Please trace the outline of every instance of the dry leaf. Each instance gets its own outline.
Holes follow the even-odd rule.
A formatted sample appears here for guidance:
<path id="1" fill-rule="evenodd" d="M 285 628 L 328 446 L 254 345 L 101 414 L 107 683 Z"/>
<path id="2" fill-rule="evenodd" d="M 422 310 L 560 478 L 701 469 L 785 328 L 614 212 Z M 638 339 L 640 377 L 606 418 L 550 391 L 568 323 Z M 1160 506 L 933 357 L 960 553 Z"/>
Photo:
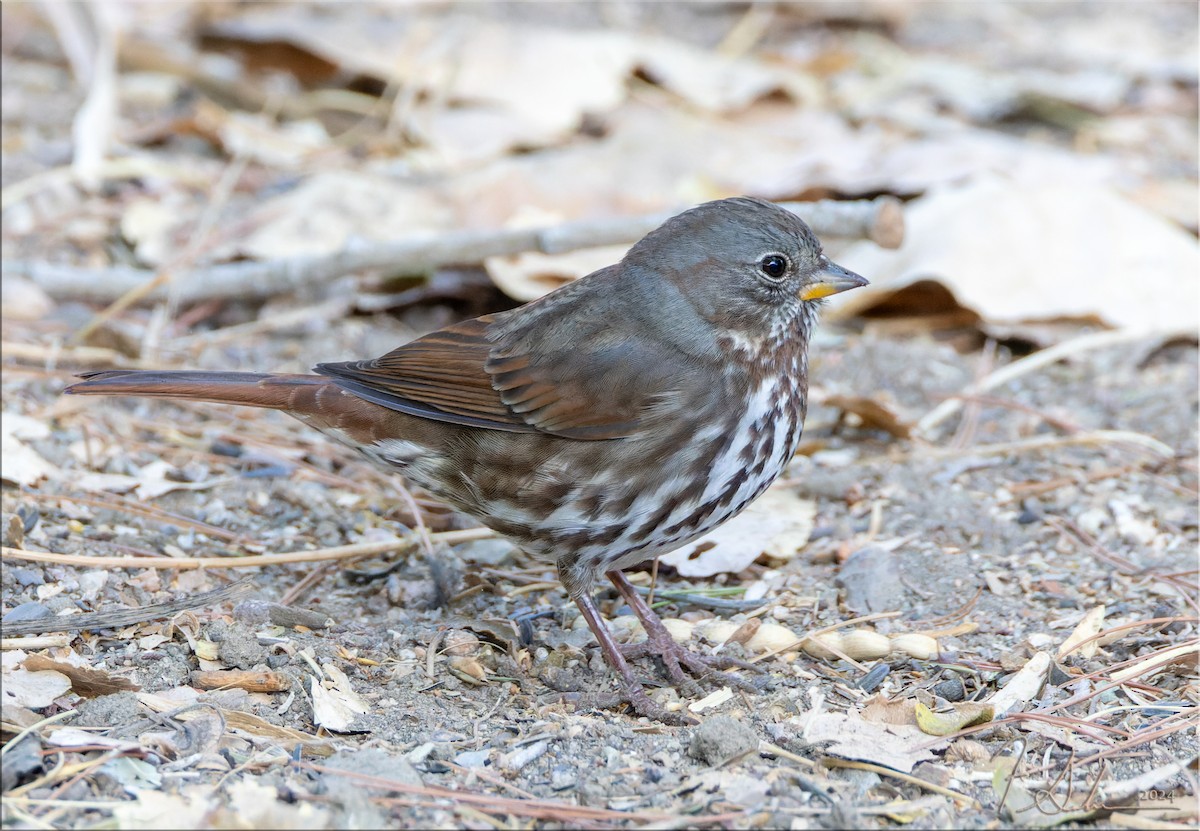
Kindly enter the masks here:
<path id="1" fill-rule="evenodd" d="M 280 790 L 274 782 L 261 781 L 257 778 L 249 777 L 232 781 L 228 787 L 228 806 L 221 809 L 215 827 L 242 828 L 285 828 L 303 831 L 329 828 L 331 818 L 329 809 L 306 801 L 287 802 L 281 797 Z"/>
<path id="2" fill-rule="evenodd" d="M 867 721 L 885 724 L 899 724 L 911 726 L 916 726 L 916 714 L 913 700 L 909 699 L 890 700 L 881 694 L 877 694 L 866 702 L 861 711 L 862 717 Z"/>
<path id="3" fill-rule="evenodd" d="M 1 683 L 4 703 L 35 710 L 43 709 L 49 706 L 59 697 L 71 689 L 71 680 L 65 675 L 56 671 L 46 671 L 30 672 L 23 669 L 5 669 Z"/>
<path id="4" fill-rule="evenodd" d="M 1030 701 L 1038 695 L 1045 683 L 1051 663 L 1050 655 L 1045 652 L 1037 652 L 1005 685 L 987 700 L 993 706 L 996 720 L 1003 717 L 1020 705 Z"/>
<path id="5" fill-rule="evenodd" d="M 860 419 L 864 427 L 884 430 L 897 438 L 909 438 L 913 427 L 912 422 L 901 418 L 894 404 L 885 402 L 873 397 L 842 395 L 835 394 L 825 396 L 822 403 L 828 406 L 836 408 L 846 413 L 852 413 Z"/>
<path id="6" fill-rule="evenodd" d="M 816 509 L 815 502 L 799 497 L 794 491 L 781 487 L 772 487 L 736 517 L 709 534 L 662 557 L 662 562 L 673 567 L 683 576 L 708 576 L 722 572 L 738 572 L 750 565 L 764 552 L 777 559 L 787 559 L 796 554 L 807 542 L 812 529 Z"/>
<path id="7" fill-rule="evenodd" d="M 1092 640 L 1102 630 L 1106 608 L 1103 604 L 1088 610 L 1074 630 L 1062 644 L 1057 653 L 1057 658 L 1061 660 L 1076 651 L 1084 658 L 1094 657 L 1098 648 L 1098 640 Z"/>
<path id="8" fill-rule="evenodd" d="M 342 170 L 315 174 L 293 190 L 263 202 L 246 222 L 258 228 L 243 239 L 220 249 L 219 255 L 226 258 L 241 255 L 264 260 L 325 254 L 344 248 L 354 240 L 396 242 L 454 228 L 457 223 L 444 204 L 425 186 L 392 181 L 383 177 Z"/>
<path id="9" fill-rule="evenodd" d="M 60 673 L 69 679 L 73 691 L 84 697 L 94 697 L 124 691 L 138 691 L 140 687 L 128 679 L 111 674 L 105 671 L 54 660 L 42 655 L 33 654 L 22 663 L 25 669 L 32 672 L 49 670 Z"/>
<path id="10" fill-rule="evenodd" d="M 50 430 L 45 424 L 33 418 L 13 412 L 5 411 L 0 417 L 0 455 L 3 459 L 0 474 L 5 481 L 24 486 L 32 485 L 44 478 L 56 475 L 59 469 L 22 441 L 46 438 L 50 435 Z"/>
<path id="11" fill-rule="evenodd" d="M 943 746 L 932 741 L 915 726 L 869 722 L 855 714 L 840 714 L 821 712 L 809 718 L 802 734 L 806 742 L 831 742 L 823 751 L 844 758 L 876 763 L 906 773 L 911 772 L 916 763 L 934 758 L 933 748 Z"/>
<path id="12" fill-rule="evenodd" d="M 327 663 L 321 667 L 329 678 L 328 687 L 314 676 L 311 686 L 313 702 L 314 721 L 317 725 L 334 732 L 347 732 L 357 716 L 369 712 L 369 706 L 354 690 L 347 676 L 335 666 Z"/>
<path id="13" fill-rule="evenodd" d="M 55 304 L 42 288 L 27 278 L 16 274 L 5 274 L 0 283 L 0 306 L 3 310 L 3 315 L 6 319 L 29 321 L 41 319 L 55 308 Z"/>
<path id="14" fill-rule="evenodd" d="M 113 815 L 121 829 L 158 829 L 169 828 L 186 830 L 212 827 L 207 816 L 217 803 L 208 786 L 196 786 L 175 795 L 156 790 L 142 790 L 135 794 L 135 801 L 124 801 L 113 804 Z"/>
<path id="15" fill-rule="evenodd" d="M 991 721 L 994 715 L 994 707 L 988 702 L 960 702 L 952 705 L 952 711 L 945 713 L 936 713 L 919 701 L 915 703 L 915 717 L 917 725 L 921 731 L 929 735 L 946 736 L 955 733 L 964 728 Z"/>
<path id="16" fill-rule="evenodd" d="M 837 309 L 838 316 L 862 313 L 908 286 L 933 278 L 951 291 L 958 302 L 988 321 L 1011 322 L 1065 318 L 1098 318 L 1114 326 L 1160 331 L 1195 331 L 1200 324 L 1200 247 L 1190 234 L 1107 189 L 1096 186 L 1019 185 L 996 179 L 989 179 L 935 191 L 907 205 L 905 244 L 897 251 L 886 251 L 870 244 L 856 244 L 838 257 L 842 265 L 870 277 L 871 286 L 847 296 Z"/>

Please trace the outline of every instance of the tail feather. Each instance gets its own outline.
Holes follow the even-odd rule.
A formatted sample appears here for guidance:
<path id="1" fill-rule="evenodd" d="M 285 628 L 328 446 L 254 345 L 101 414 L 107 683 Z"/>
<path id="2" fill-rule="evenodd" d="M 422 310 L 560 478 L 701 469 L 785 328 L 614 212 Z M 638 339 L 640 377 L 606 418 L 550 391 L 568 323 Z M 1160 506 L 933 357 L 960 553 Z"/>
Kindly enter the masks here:
<path id="1" fill-rule="evenodd" d="M 329 379 L 314 375 L 276 375 L 257 373 L 206 371 L 104 370 L 80 374 L 81 381 L 65 389 L 64 393 L 80 395 L 125 395 L 182 399 L 232 404 L 282 410 L 296 410 L 296 394 L 301 391 L 317 392 L 311 388 L 329 386 Z"/>

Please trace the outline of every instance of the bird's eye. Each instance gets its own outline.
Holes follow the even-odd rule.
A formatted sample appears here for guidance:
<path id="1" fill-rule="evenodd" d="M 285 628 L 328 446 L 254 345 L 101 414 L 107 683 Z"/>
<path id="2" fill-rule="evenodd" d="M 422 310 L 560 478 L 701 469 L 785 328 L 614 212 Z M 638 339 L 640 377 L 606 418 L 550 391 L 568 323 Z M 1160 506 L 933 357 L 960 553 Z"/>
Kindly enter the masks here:
<path id="1" fill-rule="evenodd" d="M 767 254 L 760 259 L 758 266 L 761 272 L 769 278 L 773 280 L 780 280 L 787 272 L 789 263 L 786 257 L 780 254 Z"/>

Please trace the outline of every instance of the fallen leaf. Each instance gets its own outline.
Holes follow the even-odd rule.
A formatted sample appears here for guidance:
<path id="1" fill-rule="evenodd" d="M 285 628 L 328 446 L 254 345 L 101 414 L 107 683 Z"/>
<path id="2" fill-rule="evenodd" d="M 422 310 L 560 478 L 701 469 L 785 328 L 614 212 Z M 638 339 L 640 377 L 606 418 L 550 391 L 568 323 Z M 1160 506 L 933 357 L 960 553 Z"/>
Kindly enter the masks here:
<path id="1" fill-rule="evenodd" d="M 71 680 L 65 675 L 56 671 L 46 671 L 30 672 L 23 669 L 4 670 L 1 684 L 4 703 L 35 710 L 43 709 L 49 706 L 59 697 L 71 689 Z"/>
<path id="2" fill-rule="evenodd" d="M 858 417 L 866 428 L 880 429 L 898 438 L 909 438 L 913 427 L 912 421 L 900 418 L 894 404 L 886 403 L 874 397 L 832 394 L 825 396 L 822 403 Z"/>
<path id="3" fill-rule="evenodd" d="M 5 411 L 0 416 L 0 454 L 3 458 L 0 474 L 4 481 L 23 486 L 33 485 L 44 478 L 55 476 L 59 469 L 22 441 L 46 438 L 51 434 L 46 425 L 34 418 L 13 412 Z"/>
<path id="4" fill-rule="evenodd" d="M 936 713 L 919 701 L 915 705 L 915 717 L 917 725 L 921 731 L 929 735 L 946 736 L 955 733 L 964 728 L 991 721 L 994 715 L 993 705 L 985 702 L 961 702 L 953 704 L 950 712 Z"/>
<path id="5" fill-rule="evenodd" d="M 905 207 L 905 240 L 900 250 L 886 251 L 870 244 L 855 244 L 837 258 L 846 267 L 870 277 L 871 285 L 846 297 L 835 313 L 842 317 L 862 313 L 921 281 L 934 280 L 950 290 L 958 302 L 987 321 L 1008 322 L 1061 319 L 1098 319 L 1114 326 L 1159 331 L 1195 331 L 1200 324 L 1200 247 L 1190 234 L 1100 185 L 1032 186 L 989 178 L 931 192 Z"/>
<path id="6" fill-rule="evenodd" d="M 1091 609 L 1085 614 L 1076 627 L 1058 649 L 1057 656 L 1060 660 L 1077 651 L 1083 658 L 1090 658 L 1095 656 L 1099 645 L 1098 640 L 1092 639 L 1102 630 L 1106 607 L 1103 604 Z"/>
<path id="7" fill-rule="evenodd" d="M 53 660 L 45 656 L 35 654 L 29 656 L 22 665 L 28 671 L 55 671 L 69 678 L 73 691 L 84 697 L 94 697 L 124 691 L 137 691 L 141 687 L 127 679 L 104 671 Z"/>
<path id="8" fill-rule="evenodd" d="M 815 502 L 799 497 L 794 491 L 781 487 L 772 487 L 739 515 L 709 534 L 662 557 L 662 562 L 673 567 L 683 576 L 709 576 L 717 573 L 742 571 L 764 553 L 776 559 L 789 559 L 806 545 L 811 533 L 816 511 Z"/>
<path id="9" fill-rule="evenodd" d="M 856 714 L 840 714 L 820 712 L 809 718 L 804 728 L 803 737 L 807 742 L 831 742 L 823 751 L 842 758 L 876 763 L 908 774 L 917 763 L 934 758 L 933 749 L 944 745 L 930 739 L 915 726 L 869 722 Z"/>
<path id="10" fill-rule="evenodd" d="M 347 676 L 335 666 L 327 663 L 321 667 L 330 680 L 324 683 L 314 677 L 311 686 L 313 702 L 314 723 L 333 732 L 348 732 L 357 715 L 369 712 L 369 706 L 354 690 Z"/>

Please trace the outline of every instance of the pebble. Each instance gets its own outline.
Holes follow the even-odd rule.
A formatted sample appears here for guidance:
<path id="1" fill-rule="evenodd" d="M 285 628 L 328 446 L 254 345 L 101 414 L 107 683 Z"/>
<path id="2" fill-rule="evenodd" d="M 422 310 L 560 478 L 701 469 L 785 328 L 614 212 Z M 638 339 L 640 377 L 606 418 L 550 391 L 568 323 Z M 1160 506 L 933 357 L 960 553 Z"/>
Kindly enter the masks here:
<path id="1" fill-rule="evenodd" d="M 2 619 L 4 623 L 11 623 L 38 620 L 54 615 L 52 610 L 41 603 L 31 601 L 14 606 Z"/>
<path id="2" fill-rule="evenodd" d="M 757 736 L 750 727 L 728 716 L 721 715 L 710 718 L 692 730 L 691 739 L 688 748 L 688 755 L 712 766 L 720 765 L 729 760 L 757 748 L 759 742 Z"/>

